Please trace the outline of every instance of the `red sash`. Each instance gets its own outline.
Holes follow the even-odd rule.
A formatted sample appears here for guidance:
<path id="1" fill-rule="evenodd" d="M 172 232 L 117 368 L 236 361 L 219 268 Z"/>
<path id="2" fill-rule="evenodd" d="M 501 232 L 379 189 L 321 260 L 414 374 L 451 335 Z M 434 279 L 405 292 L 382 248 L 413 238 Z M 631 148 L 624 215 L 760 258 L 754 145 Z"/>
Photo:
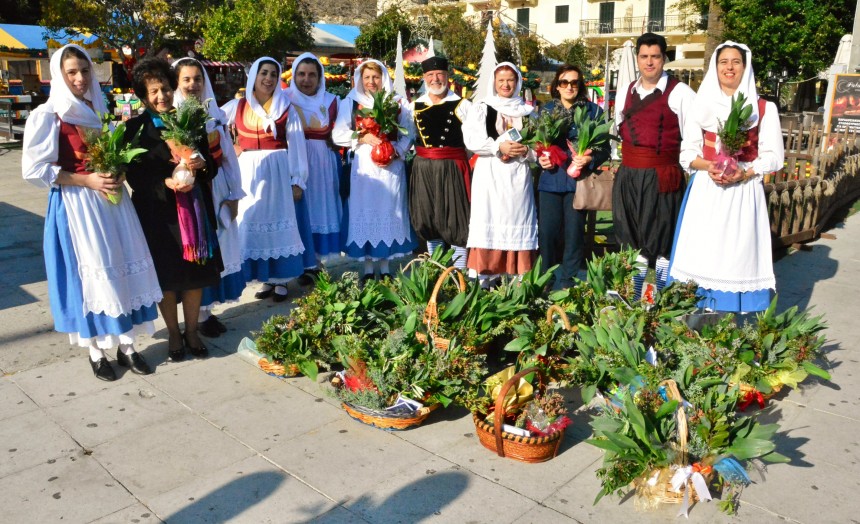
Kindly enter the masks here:
<path id="1" fill-rule="evenodd" d="M 666 151 L 658 152 L 650 148 L 638 147 L 629 142 L 624 142 L 622 153 L 622 165 L 633 168 L 642 169 L 652 168 L 656 170 L 658 179 L 658 192 L 663 193 L 675 192 L 680 189 L 682 175 L 679 160 L 680 151 Z"/>

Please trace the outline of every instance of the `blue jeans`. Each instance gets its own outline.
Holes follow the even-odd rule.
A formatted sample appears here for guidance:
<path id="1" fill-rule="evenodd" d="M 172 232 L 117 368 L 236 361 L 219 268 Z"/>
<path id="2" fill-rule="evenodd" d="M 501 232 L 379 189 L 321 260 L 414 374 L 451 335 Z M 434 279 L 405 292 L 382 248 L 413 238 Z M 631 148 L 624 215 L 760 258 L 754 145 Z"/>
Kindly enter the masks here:
<path id="1" fill-rule="evenodd" d="M 539 196 L 539 250 L 542 260 L 542 268 L 548 268 L 559 263 L 560 266 L 555 273 L 555 288 L 560 289 L 569 287 L 573 285 L 573 280 L 582 264 L 584 253 L 584 240 L 585 214 L 573 208 L 574 192 L 557 193 L 540 191 Z"/>

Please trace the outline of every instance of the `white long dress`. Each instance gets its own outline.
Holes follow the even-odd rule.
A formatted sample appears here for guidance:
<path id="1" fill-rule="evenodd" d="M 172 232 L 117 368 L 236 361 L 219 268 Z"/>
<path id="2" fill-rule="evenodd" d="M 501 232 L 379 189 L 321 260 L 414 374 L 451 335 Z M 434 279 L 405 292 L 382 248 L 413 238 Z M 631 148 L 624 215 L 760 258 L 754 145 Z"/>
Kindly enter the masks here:
<path id="1" fill-rule="evenodd" d="M 240 250 L 246 280 L 257 280 L 265 283 L 271 279 L 285 280 L 302 274 L 304 268 L 301 257 L 305 250 L 299 231 L 292 191 L 293 184 L 305 190 L 308 173 L 307 166 L 307 150 L 300 118 L 293 107 L 289 107 L 286 123 L 286 131 L 289 149 L 253 150 L 243 151 L 238 158 L 244 196 L 239 202 L 237 219 L 240 239 Z M 249 104 L 245 104 L 245 115 L 237 115 L 238 101 L 232 101 L 221 108 L 227 113 L 230 125 L 240 118 L 253 121 L 255 116 Z"/>
<path id="2" fill-rule="evenodd" d="M 720 306 L 725 294 L 740 294 L 764 291 L 764 305 L 769 300 L 767 291 L 776 288 L 772 261 L 770 225 L 761 174 L 777 171 L 782 167 L 784 155 L 781 129 L 777 107 L 768 101 L 759 128 L 758 157 L 753 162 L 739 162 L 740 168 L 745 169 L 751 165 L 757 175 L 746 181 L 728 186 L 719 186 L 703 171 L 695 173 L 686 198 L 670 269 L 670 277 L 675 280 L 696 282 L 700 287 L 717 293 L 704 306 L 720 310 L 733 310 Z M 681 156 L 689 159 L 702 155 L 703 141 L 702 131 L 693 119 L 689 119 Z M 743 305 L 749 297 L 739 298 Z"/>
<path id="3" fill-rule="evenodd" d="M 353 101 L 348 98 L 340 103 L 338 115 L 332 137 L 336 144 L 351 148 L 354 153 L 350 178 L 349 212 L 346 251 L 351 257 L 379 259 L 388 258 L 411 252 L 415 245 L 408 212 L 408 199 L 404 158 L 410 147 L 412 140 L 410 135 L 398 134 L 398 139 L 392 143 L 398 157 L 385 167 L 377 166 L 371 159 L 372 147 L 352 138 L 353 131 L 351 127 L 352 119 Z M 407 106 L 400 101 L 401 109 L 398 121 L 399 125 L 407 129 L 412 127 L 412 115 Z"/>
<path id="4" fill-rule="evenodd" d="M 463 126 L 464 141 L 467 149 L 478 155 L 472 177 L 472 190 L 471 215 L 467 247 L 507 251 L 530 251 L 538 249 L 538 231 L 532 179 L 528 161 L 534 161 L 534 153 L 530 149 L 527 156 L 504 162 L 497 154 L 502 140 L 489 138 L 486 127 L 487 107 L 483 102 L 473 105 Z M 512 120 L 514 128 L 521 129 L 523 120 L 516 118 Z"/>

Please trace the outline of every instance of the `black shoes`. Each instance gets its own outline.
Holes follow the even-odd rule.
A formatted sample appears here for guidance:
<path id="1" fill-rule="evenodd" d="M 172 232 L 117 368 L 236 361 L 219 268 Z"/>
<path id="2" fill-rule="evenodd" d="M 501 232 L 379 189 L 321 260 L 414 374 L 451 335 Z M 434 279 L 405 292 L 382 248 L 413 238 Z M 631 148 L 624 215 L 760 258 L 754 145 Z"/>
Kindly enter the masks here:
<path id="1" fill-rule="evenodd" d="M 123 353 L 121 349 L 118 349 L 116 356 L 117 361 L 121 366 L 129 368 L 133 373 L 141 375 L 147 375 L 152 373 L 151 369 L 139 353 L 133 352 L 130 356 Z"/>
<path id="2" fill-rule="evenodd" d="M 301 275 L 296 279 L 298 284 L 302 286 L 308 286 L 314 284 L 321 270 L 317 268 L 311 268 L 313 269 L 308 269 Z"/>
<path id="3" fill-rule="evenodd" d="M 260 290 L 254 294 L 256 299 L 263 300 L 271 297 L 274 293 L 275 286 L 268 284 L 263 284 Z"/>
<path id="4" fill-rule="evenodd" d="M 198 324 L 198 333 L 203 336 L 210 338 L 218 338 L 222 333 L 226 333 L 227 328 L 215 315 L 211 315 L 207 320 Z"/>
<path id="5" fill-rule="evenodd" d="M 288 290 L 286 285 L 282 284 L 279 284 L 274 286 L 273 290 L 273 294 L 272 298 L 273 302 L 279 303 L 288 300 Z"/>
<path id="6" fill-rule="evenodd" d="M 175 362 L 179 362 L 185 359 L 186 353 L 186 349 L 184 341 L 184 335 L 181 340 L 183 344 L 179 348 L 171 350 L 172 349 L 168 349 L 168 356 L 171 361 Z"/>
<path id="7" fill-rule="evenodd" d="M 192 356 L 200 358 L 204 358 L 208 356 L 209 352 L 208 348 L 202 344 L 198 347 L 192 347 L 188 340 L 187 334 L 183 334 L 183 339 L 185 347 L 187 347 Z"/>
<path id="8" fill-rule="evenodd" d="M 117 377 L 106 357 L 103 357 L 95 362 L 88 358 L 95 376 L 97 378 L 104 381 L 115 381 Z"/>

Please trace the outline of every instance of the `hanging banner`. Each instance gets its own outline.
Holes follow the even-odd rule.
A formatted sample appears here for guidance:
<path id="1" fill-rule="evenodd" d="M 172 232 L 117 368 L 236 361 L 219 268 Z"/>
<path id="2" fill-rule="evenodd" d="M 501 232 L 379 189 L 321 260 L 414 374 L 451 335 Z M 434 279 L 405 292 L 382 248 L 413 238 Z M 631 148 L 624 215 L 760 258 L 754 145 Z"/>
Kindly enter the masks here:
<path id="1" fill-rule="evenodd" d="M 836 74 L 831 85 L 833 89 L 829 111 L 828 130 L 832 132 L 855 131 L 860 133 L 860 74 Z"/>

